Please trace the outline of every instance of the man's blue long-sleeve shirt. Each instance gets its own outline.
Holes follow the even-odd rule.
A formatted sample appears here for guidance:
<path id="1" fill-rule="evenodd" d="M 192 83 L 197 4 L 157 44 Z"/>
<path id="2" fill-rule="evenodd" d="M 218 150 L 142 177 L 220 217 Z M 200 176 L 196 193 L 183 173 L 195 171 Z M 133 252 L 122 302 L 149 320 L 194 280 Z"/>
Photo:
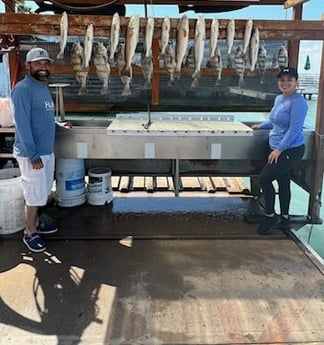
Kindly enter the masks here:
<path id="1" fill-rule="evenodd" d="M 14 105 L 15 131 L 14 155 L 19 156 L 28 157 L 31 162 L 33 162 L 40 158 L 41 155 L 47 155 L 53 153 L 54 149 L 55 131 L 55 123 L 54 102 L 47 86 L 39 82 L 35 79 L 26 75 L 24 79 L 17 83 L 12 93 L 12 100 Z"/>

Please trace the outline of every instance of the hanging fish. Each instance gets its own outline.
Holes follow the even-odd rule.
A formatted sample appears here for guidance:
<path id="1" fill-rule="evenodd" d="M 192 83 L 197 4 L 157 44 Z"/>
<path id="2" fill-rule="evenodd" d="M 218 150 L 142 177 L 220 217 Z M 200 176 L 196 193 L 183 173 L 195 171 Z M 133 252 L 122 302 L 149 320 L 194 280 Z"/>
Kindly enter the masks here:
<path id="1" fill-rule="evenodd" d="M 104 95 L 108 94 L 108 85 L 110 73 L 110 66 L 108 62 L 108 57 L 107 48 L 104 46 L 103 42 L 99 41 L 96 47 L 94 55 L 93 62 L 96 68 L 96 73 L 98 77 L 103 83 L 103 85 L 101 91 L 101 95 Z"/>
<path id="2" fill-rule="evenodd" d="M 220 85 L 221 83 L 222 66 L 222 62 L 221 53 L 219 48 L 217 45 L 216 52 L 214 58 L 215 59 L 214 66 L 215 73 L 217 77 L 216 79 L 215 86 Z"/>
<path id="3" fill-rule="evenodd" d="M 130 91 L 130 83 L 131 79 L 130 76 L 124 75 L 122 75 L 122 72 L 125 67 L 126 63 L 125 56 L 125 43 L 119 43 L 116 51 L 115 58 L 121 81 L 124 86 L 124 88 L 122 92 L 122 95 L 128 95 Z"/>
<path id="4" fill-rule="evenodd" d="M 266 66 L 267 52 L 263 44 L 259 49 L 258 54 L 257 63 L 260 73 L 260 82 L 262 85 L 265 81 L 265 74 Z"/>
<path id="5" fill-rule="evenodd" d="M 162 29 L 161 38 L 159 41 L 160 54 L 160 58 L 163 58 L 166 48 L 169 43 L 170 32 L 171 24 L 170 19 L 169 17 L 165 17 L 162 24 Z"/>
<path id="6" fill-rule="evenodd" d="M 209 57 L 212 58 L 215 56 L 216 49 L 218 41 L 219 33 L 219 22 L 217 18 L 213 18 L 212 21 L 210 31 L 210 42 L 209 40 L 210 46 L 210 50 Z"/>
<path id="7" fill-rule="evenodd" d="M 122 75 L 122 71 L 123 71 L 126 65 L 125 51 L 126 45 L 125 43 L 119 43 L 116 51 L 115 58 L 121 81 L 124 86 L 122 93 L 123 97 L 131 94 L 130 85 L 131 81 L 131 77 L 126 75 Z"/>
<path id="8" fill-rule="evenodd" d="M 152 55 L 152 44 L 154 29 L 154 17 L 149 17 L 147 20 L 145 31 L 144 46 L 144 53 L 146 58 L 151 57 Z"/>
<path id="9" fill-rule="evenodd" d="M 245 55 L 249 46 L 252 32 L 253 28 L 253 21 L 252 19 L 248 19 L 245 26 L 243 41 L 243 54 Z"/>
<path id="10" fill-rule="evenodd" d="M 68 32 L 68 17 L 66 12 L 64 11 L 62 14 L 60 22 L 60 48 L 59 52 L 57 56 L 57 59 L 63 59 L 64 57 L 64 53 L 67 42 Z"/>
<path id="11" fill-rule="evenodd" d="M 187 69 L 192 73 L 194 72 L 195 68 L 195 49 L 194 44 L 190 44 L 188 50 L 187 56 L 186 56 L 184 64 Z"/>
<path id="12" fill-rule="evenodd" d="M 80 85 L 80 88 L 78 94 L 81 95 L 86 94 L 87 92 L 86 86 L 88 74 L 88 70 L 83 68 L 84 49 L 79 41 L 78 41 L 73 44 L 71 51 L 71 62 L 73 70 L 76 76 L 76 79 Z"/>
<path id="13" fill-rule="evenodd" d="M 232 62 L 231 53 L 234 42 L 235 34 L 235 21 L 234 19 L 230 19 L 227 25 L 227 35 L 226 37 L 227 47 L 228 65 L 229 69 L 232 65 Z"/>
<path id="14" fill-rule="evenodd" d="M 202 62 L 204 54 L 205 39 L 206 35 L 205 28 L 205 20 L 203 16 L 199 16 L 199 17 L 196 22 L 195 31 L 194 45 L 195 49 L 194 48 L 195 60 L 195 69 L 192 75 L 192 81 L 191 88 L 197 88 L 199 84 L 199 79 L 201 75 L 200 73 L 201 67 Z"/>
<path id="15" fill-rule="evenodd" d="M 237 75 L 239 76 L 239 80 L 238 85 L 240 88 L 245 85 L 244 79 L 245 65 L 245 61 L 242 47 L 240 46 L 238 46 L 238 48 L 236 50 L 234 59 L 235 63 L 235 67 Z"/>
<path id="16" fill-rule="evenodd" d="M 139 29 L 140 19 L 138 15 L 132 15 L 128 23 L 126 37 L 125 58 L 126 62 L 125 66 L 121 73 L 123 76 L 127 76 L 131 78 L 132 78 L 132 64 L 138 42 L 139 36 Z M 125 90 L 126 95 L 130 95 L 131 93 L 130 88 L 129 90 Z"/>
<path id="17" fill-rule="evenodd" d="M 119 42 L 120 34 L 120 18 L 118 12 L 117 12 L 113 15 L 110 33 L 110 49 L 109 62 L 112 63 L 114 62 L 114 55 L 116 51 Z"/>
<path id="18" fill-rule="evenodd" d="M 279 50 L 277 56 L 279 69 L 285 68 L 288 67 L 288 52 L 286 48 L 285 44 L 282 44 L 282 45 Z"/>
<path id="19" fill-rule="evenodd" d="M 87 26 L 84 42 L 84 59 L 83 64 L 84 62 L 83 68 L 89 68 L 89 65 L 91 58 L 93 46 L 93 42 L 94 32 L 93 24 L 89 23 Z"/>
<path id="20" fill-rule="evenodd" d="M 278 68 L 278 58 L 276 53 L 273 53 L 272 58 L 271 67 L 274 68 Z"/>
<path id="21" fill-rule="evenodd" d="M 256 64 L 257 62 L 259 47 L 259 29 L 257 28 L 256 27 L 253 31 L 252 36 L 250 42 L 250 70 L 252 73 L 255 69 Z"/>
<path id="22" fill-rule="evenodd" d="M 151 89 L 152 87 L 152 83 L 153 65 L 153 61 L 152 56 L 148 56 L 148 58 L 145 54 L 145 52 L 144 51 L 141 55 L 142 74 L 143 74 L 145 81 L 144 85 L 144 89 Z"/>
<path id="23" fill-rule="evenodd" d="M 172 43 L 170 43 L 166 46 L 164 55 L 163 57 L 164 65 L 168 72 L 170 77 L 167 86 L 170 87 L 174 85 L 175 73 L 176 64 L 175 57 L 175 51 L 174 47 Z"/>
<path id="24" fill-rule="evenodd" d="M 180 78 L 182 65 L 187 49 L 188 42 L 189 38 L 189 21 L 187 15 L 183 15 L 180 19 L 177 28 L 177 32 L 176 53 L 176 63 L 175 74 L 175 78 Z"/>

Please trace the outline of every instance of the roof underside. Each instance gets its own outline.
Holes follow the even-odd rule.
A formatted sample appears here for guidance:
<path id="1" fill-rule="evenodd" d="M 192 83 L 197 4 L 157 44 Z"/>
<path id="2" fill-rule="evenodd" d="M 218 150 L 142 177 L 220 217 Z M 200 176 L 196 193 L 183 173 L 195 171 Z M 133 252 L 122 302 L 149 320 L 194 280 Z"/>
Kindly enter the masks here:
<path id="1" fill-rule="evenodd" d="M 85 0 L 35 0 L 35 2 L 39 7 L 37 11 L 39 13 L 50 10 L 54 11 L 56 13 L 60 13 L 63 11 L 67 11 L 71 13 L 81 13 L 83 12 L 101 14 L 112 14 L 116 11 L 120 12 L 122 15 L 125 10 L 125 5 L 137 4 L 146 5 L 144 4 L 165 5 L 178 5 L 180 13 L 190 10 L 197 12 L 210 12 L 214 13 L 221 12 L 225 12 L 240 9 L 252 5 L 280 5 L 284 6 L 286 0 L 200 0 L 186 1 L 164 0 L 154 0 L 154 2 L 147 0 Z"/>

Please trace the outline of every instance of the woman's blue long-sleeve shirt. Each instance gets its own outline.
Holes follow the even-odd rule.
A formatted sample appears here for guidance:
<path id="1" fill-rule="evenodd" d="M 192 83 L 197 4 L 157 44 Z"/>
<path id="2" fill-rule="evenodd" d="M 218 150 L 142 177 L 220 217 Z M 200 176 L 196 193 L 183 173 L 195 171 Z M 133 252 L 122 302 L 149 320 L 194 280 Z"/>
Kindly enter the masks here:
<path id="1" fill-rule="evenodd" d="M 12 93 L 12 100 L 14 105 L 15 131 L 14 155 L 19 156 L 28 157 L 31 162 L 33 162 L 40 158 L 41 155 L 47 155 L 54 152 L 55 128 L 55 115 L 54 111 L 55 107 L 52 97 L 47 86 L 39 82 L 30 76 L 26 75 L 24 79 L 17 83 Z"/>
<path id="2" fill-rule="evenodd" d="M 271 129 L 269 136 L 269 144 L 272 149 L 276 149 L 281 152 L 287 149 L 300 146 L 304 143 L 303 127 L 308 108 L 307 103 L 302 95 L 296 92 L 294 94 L 287 96 L 280 95 L 276 96 L 272 110 L 271 109 L 269 120 L 260 124 L 260 128 L 265 129 Z"/>

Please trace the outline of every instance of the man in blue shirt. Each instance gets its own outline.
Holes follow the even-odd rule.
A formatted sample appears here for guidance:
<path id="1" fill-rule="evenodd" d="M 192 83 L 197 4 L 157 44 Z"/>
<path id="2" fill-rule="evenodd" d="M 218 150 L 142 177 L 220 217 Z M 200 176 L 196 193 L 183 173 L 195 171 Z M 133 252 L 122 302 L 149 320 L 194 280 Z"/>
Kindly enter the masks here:
<path id="1" fill-rule="evenodd" d="M 274 226 L 278 227 L 284 230 L 290 228 L 289 209 L 291 197 L 290 180 L 290 170 L 302 159 L 305 150 L 304 141 L 303 127 L 308 108 L 308 106 L 303 96 L 296 92 L 298 76 L 296 69 L 291 67 L 281 69 L 278 76 L 278 87 L 281 92 L 275 99 L 273 107 L 270 114 L 269 120 L 251 127 L 255 129 L 270 129 L 269 138 L 269 142 L 270 152 L 268 156 L 267 163 L 260 175 L 260 184 L 265 200 L 265 215 L 264 220 L 260 225 L 258 229 L 259 234 L 264 235 L 269 234 Z M 275 213 L 275 192 L 273 184 L 273 180 L 277 180 L 279 189 L 279 199 L 281 215 L 279 224 L 276 224 L 277 220 Z"/>
<path id="2" fill-rule="evenodd" d="M 38 220 L 38 208 L 42 206 L 46 205 L 51 190 L 54 177 L 54 170 L 55 162 L 54 151 L 55 129 L 55 113 L 54 104 L 46 82 L 50 74 L 49 63 L 53 61 L 49 56 L 47 51 L 41 48 L 33 48 L 27 53 L 25 65 L 27 73 L 24 79 L 17 83 L 12 92 L 12 99 L 15 111 L 15 132 L 14 155 L 19 165 L 21 173 L 25 202 L 26 229 L 24 234 L 23 241 L 28 248 L 34 252 L 40 252 L 45 250 L 46 246 L 40 235 L 57 232 L 57 227 L 53 224 L 46 224 Z M 62 125 L 67 128 L 71 127 L 70 122 Z"/>

